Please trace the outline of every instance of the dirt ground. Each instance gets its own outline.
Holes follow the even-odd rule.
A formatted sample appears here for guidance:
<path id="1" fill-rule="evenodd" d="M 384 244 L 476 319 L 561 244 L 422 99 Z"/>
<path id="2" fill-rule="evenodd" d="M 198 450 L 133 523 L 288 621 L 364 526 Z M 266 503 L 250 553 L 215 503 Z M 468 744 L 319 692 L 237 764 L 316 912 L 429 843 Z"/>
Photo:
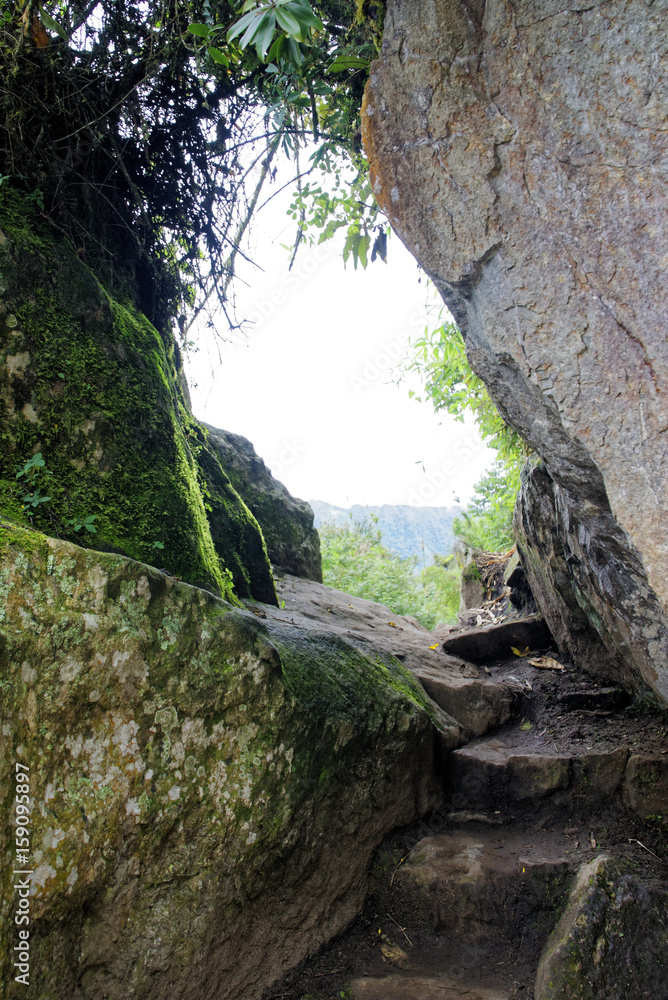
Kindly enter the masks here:
<path id="1" fill-rule="evenodd" d="M 406 895 L 405 882 L 400 872 L 418 843 L 433 835 L 455 832 L 479 838 L 512 858 L 520 849 L 564 858 L 571 872 L 603 851 L 613 854 L 630 872 L 646 879 L 668 879 L 668 832 L 646 824 L 624 804 L 620 792 L 593 809 L 575 798 L 548 796 L 523 810 L 511 807 L 493 811 L 481 821 L 476 811 L 467 812 L 456 805 L 446 760 L 442 804 L 431 816 L 389 835 L 378 848 L 369 873 L 369 889 L 363 911 L 344 934 L 293 970 L 283 981 L 266 994 L 265 1000 L 350 1000 L 350 981 L 396 974 L 406 976 L 406 994 L 398 987 L 403 1000 L 430 1000 L 434 993 L 414 994 L 409 971 L 446 978 L 456 984 L 451 995 L 475 1000 L 477 983 L 514 1000 L 531 1000 L 539 952 L 547 936 L 529 941 L 520 920 L 500 945 L 471 945 L 438 932 Z M 668 755 L 668 714 L 606 682 L 581 674 L 549 648 L 475 665 L 441 652 L 438 632 L 429 632 L 413 619 L 395 615 L 388 609 L 311 582 L 287 576 L 279 581 L 280 608 L 262 607 L 261 615 L 291 624 L 336 632 L 355 644 L 394 654 L 419 677 L 423 669 L 489 681 L 511 691 L 512 719 L 481 737 L 515 754 L 579 757 L 627 748 L 631 754 Z M 490 603 L 463 616 L 462 625 L 442 629 L 441 639 L 466 626 L 515 618 L 517 611 L 506 598 L 496 601 L 501 568 L 495 564 L 485 568 Z M 398 947 L 406 955 L 398 969 L 383 953 Z M 567 900 L 567 884 L 555 905 L 553 926 Z M 529 662 L 538 655 L 552 657 L 544 663 L 564 669 L 544 669 Z"/>
<path id="2" fill-rule="evenodd" d="M 532 1000 L 539 948 L 524 949 L 521 930 L 506 946 L 485 947 L 449 941 L 426 926 L 418 914 L 406 917 L 402 885 L 397 873 L 421 838 L 453 828 L 446 807 L 420 822 L 391 834 L 379 847 L 370 870 L 368 894 L 364 910 L 347 932 L 301 965 L 267 995 L 265 1000 L 349 1000 L 349 983 L 356 978 L 385 976 L 394 970 L 380 951 L 384 942 L 399 946 L 410 956 L 416 954 L 421 975 L 442 975 L 444 967 L 455 982 L 461 979 L 463 997 L 482 974 L 486 986 L 503 986 L 514 1000 Z M 490 677 L 513 688 L 516 693 L 514 718 L 492 734 L 501 741 L 510 740 L 520 753 L 555 751 L 560 754 L 579 754 L 628 747 L 631 752 L 668 754 L 668 715 L 581 675 L 567 667 L 563 672 L 534 668 L 524 659 L 517 658 L 488 666 Z M 639 877 L 668 879 L 668 835 L 647 825 L 615 798 L 593 814 L 580 815 L 546 809 L 520 816 L 492 831 L 502 845 L 506 838 L 519 837 L 524 846 L 559 851 L 576 865 L 592 859 L 596 852 L 609 851 Z M 471 821 L 456 827 L 464 832 L 489 836 L 490 826 Z"/>

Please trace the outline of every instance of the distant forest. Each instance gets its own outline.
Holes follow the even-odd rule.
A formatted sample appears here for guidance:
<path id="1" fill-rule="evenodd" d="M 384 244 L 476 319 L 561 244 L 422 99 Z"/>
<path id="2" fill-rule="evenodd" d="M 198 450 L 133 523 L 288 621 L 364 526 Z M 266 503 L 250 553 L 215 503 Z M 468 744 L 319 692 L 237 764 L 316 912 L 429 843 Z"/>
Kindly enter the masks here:
<path id="1" fill-rule="evenodd" d="M 328 521 L 340 526 L 351 519 L 358 522 L 371 522 L 371 515 L 377 516 L 377 527 L 381 532 L 383 545 L 403 558 L 417 555 L 420 567 L 431 565 L 434 555 L 448 555 L 452 550 L 454 541 L 453 520 L 462 514 L 461 506 L 441 507 L 421 507 L 406 505 L 396 505 L 366 506 L 358 504 L 346 509 L 318 500 L 309 500 L 314 512 L 316 528 Z"/>

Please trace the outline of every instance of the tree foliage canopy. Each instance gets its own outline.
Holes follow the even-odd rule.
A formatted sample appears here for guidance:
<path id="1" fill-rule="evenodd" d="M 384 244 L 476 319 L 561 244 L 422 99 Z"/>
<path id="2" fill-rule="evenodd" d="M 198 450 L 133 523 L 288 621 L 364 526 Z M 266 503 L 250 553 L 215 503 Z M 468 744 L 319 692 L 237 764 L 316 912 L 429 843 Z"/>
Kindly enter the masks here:
<path id="1" fill-rule="evenodd" d="M 517 432 L 504 421 L 482 381 L 469 366 L 463 335 L 453 322 L 443 321 L 443 306 L 438 311 L 438 325 L 425 328 L 423 335 L 411 345 L 411 354 L 402 366 L 402 375 L 409 372 L 418 373 L 424 385 L 423 397 L 410 390 L 409 395 L 431 401 L 436 412 L 446 411 L 462 422 L 466 411 L 472 413 L 482 437 L 488 446 L 497 451 L 498 460 L 476 485 L 474 497 L 460 518 L 456 519 L 453 526 L 456 534 L 472 547 L 492 551 L 504 550 L 513 544 L 513 512 L 520 484 L 520 470 L 530 451 Z"/>
<path id="2" fill-rule="evenodd" d="M 503 551 L 514 545 L 513 517 L 516 500 L 520 485 L 520 475 L 523 459 L 519 457 L 497 461 L 488 472 L 483 475 L 476 485 L 473 498 L 462 515 L 453 522 L 454 533 L 470 547 L 487 551 Z"/>
<path id="3" fill-rule="evenodd" d="M 81 256 L 116 293 L 126 292 L 160 329 L 185 309 L 196 310 L 212 295 L 225 302 L 241 238 L 280 148 L 290 155 L 311 137 L 317 144 L 314 159 L 327 166 L 330 156 L 342 153 L 354 160 L 358 153 L 359 110 L 369 60 L 375 54 L 381 28 L 379 6 L 347 0 L 245 2 L 226 0 L 76 0 L 67 3 L 60 0 L 0 2 L 0 174 L 2 182 L 18 184 L 53 224 L 70 235 Z"/>
<path id="4" fill-rule="evenodd" d="M 385 604 L 396 614 L 416 616 L 428 629 L 440 622 L 454 623 L 459 604 L 459 568 L 446 558 L 436 556 L 432 565 L 417 573 L 417 557 L 402 558 L 383 545 L 381 532 L 374 523 L 353 521 L 340 526 L 329 522 L 319 528 L 322 549 L 323 577 L 325 584 L 355 596 Z"/>
<path id="5" fill-rule="evenodd" d="M 482 381 L 472 370 L 467 360 L 465 344 L 461 332 L 453 322 L 445 321 L 432 328 L 426 327 L 423 336 L 413 343 L 411 356 L 402 368 L 406 372 L 417 372 L 424 382 L 424 398 L 431 401 L 436 412 L 446 411 L 462 422 L 466 411 L 472 412 L 482 436 L 488 446 L 497 450 L 501 459 L 513 463 L 524 458 L 528 453 L 527 447 L 515 430 L 503 420 Z M 411 390 L 409 395 L 416 396 L 415 392 Z M 442 308 L 439 312 L 439 320 L 442 316 Z"/>

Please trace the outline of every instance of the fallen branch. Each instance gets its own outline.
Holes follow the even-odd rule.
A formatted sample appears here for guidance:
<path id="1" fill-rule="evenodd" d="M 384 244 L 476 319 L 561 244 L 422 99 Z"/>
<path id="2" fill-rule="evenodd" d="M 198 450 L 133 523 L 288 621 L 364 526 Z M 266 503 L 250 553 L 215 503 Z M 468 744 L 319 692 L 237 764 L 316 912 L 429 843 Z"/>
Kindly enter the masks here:
<path id="1" fill-rule="evenodd" d="M 404 928 L 398 923 L 392 915 L 388 913 L 388 915 L 392 921 L 403 934 L 407 941 L 410 947 L 414 947 L 410 939 L 406 933 Z"/>

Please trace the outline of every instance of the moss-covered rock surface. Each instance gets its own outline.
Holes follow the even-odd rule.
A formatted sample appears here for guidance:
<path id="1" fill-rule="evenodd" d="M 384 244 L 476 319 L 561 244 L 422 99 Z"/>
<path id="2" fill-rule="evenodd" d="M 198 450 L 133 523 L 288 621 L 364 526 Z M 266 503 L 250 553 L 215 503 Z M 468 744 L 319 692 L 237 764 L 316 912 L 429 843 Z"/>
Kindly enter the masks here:
<path id="1" fill-rule="evenodd" d="M 631 874 L 618 862 L 601 855 L 581 868 L 571 892 L 567 908 L 545 946 L 540 962 L 534 993 L 535 1000 L 627 1000 L 645 997 L 660 1000 L 668 999 L 668 902 L 665 883 Z"/>
<path id="2" fill-rule="evenodd" d="M 274 478 L 262 459 L 257 454 L 251 442 L 242 436 L 204 424 L 207 434 L 209 451 L 220 461 L 234 488 L 244 500 L 260 525 L 265 539 L 270 560 L 276 568 L 292 575 L 322 582 L 322 568 L 319 533 L 314 526 L 314 512 L 308 503 L 292 496 L 283 484 Z M 215 542 L 217 532 L 212 524 Z"/>
<path id="3" fill-rule="evenodd" d="M 3 860 L 0 995 L 4 1000 L 29 994 L 13 978 L 10 955 L 19 935 L 14 920 L 20 902 L 11 877 L 16 864 L 14 791 L 16 763 L 30 770 L 30 994 L 43 1000 L 214 997 L 249 1000 L 349 923 L 362 905 L 369 856 L 387 830 L 411 820 L 435 803 L 434 742 L 454 744 L 458 731 L 396 660 L 363 652 L 340 638 L 269 622 L 121 555 L 94 552 L 19 527 L 0 531 L 0 751 Z"/>
<path id="4" fill-rule="evenodd" d="M 230 597 L 233 584 L 239 595 L 275 601 L 271 571 L 259 525 L 218 467 L 214 497 L 209 501 L 210 485 L 195 459 L 203 446 L 202 432 L 190 414 L 182 383 L 178 348 L 169 334 L 161 335 L 138 311 L 111 298 L 76 254 L 74 248 L 35 213 L 24 197 L 3 185 L 0 189 L 0 513 L 19 522 L 32 523 L 48 534 L 78 539 L 95 548 L 115 551 L 167 569 L 175 576 Z M 212 538 L 207 514 L 227 517 L 226 531 Z M 45 465 L 25 469 L 36 454 Z"/>

